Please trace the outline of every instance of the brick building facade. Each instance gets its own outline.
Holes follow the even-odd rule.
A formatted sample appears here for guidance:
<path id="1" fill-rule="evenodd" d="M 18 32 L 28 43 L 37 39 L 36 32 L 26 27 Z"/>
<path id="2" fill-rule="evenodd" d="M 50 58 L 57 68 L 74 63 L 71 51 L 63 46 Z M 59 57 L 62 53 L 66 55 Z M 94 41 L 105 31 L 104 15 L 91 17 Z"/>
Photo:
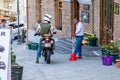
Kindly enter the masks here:
<path id="1" fill-rule="evenodd" d="M 62 30 L 57 30 L 57 34 L 55 36 L 59 38 L 70 38 L 74 30 L 73 29 L 74 24 L 73 23 L 73 18 L 75 17 L 79 17 L 80 20 L 83 21 L 85 31 L 87 32 L 94 33 L 98 38 L 99 42 L 106 38 L 107 41 L 111 39 L 117 39 L 120 34 L 119 29 L 120 31 L 120 26 L 119 28 L 120 22 L 120 14 L 114 14 L 114 3 L 118 3 L 118 5 L 120 5 L 120 1 L 118 0 L 92 0 L 92 4 L 90 4 L 88 5 L 79 3 L 78 0 L 28 0 L 28 27 L 30 28 L 34 27 L 34 25 L 38 20 L 42 20 L 43 15 L 46 13 L 47 13 L 53 16 L 52 24 L 56 26 Z M 109 6 L 107 6 L 105 5 L 109 3 Z M 105 21 L 108 20 L 108 23 Z M 105 14 L 108 13 L 108 15 Z M 87 16 L 87 19 L 86 17 L 84 16 Z M 119 6 L 118 9 L 119 11 Z M 84 18 L 85 17 L 85 20 Z"/>

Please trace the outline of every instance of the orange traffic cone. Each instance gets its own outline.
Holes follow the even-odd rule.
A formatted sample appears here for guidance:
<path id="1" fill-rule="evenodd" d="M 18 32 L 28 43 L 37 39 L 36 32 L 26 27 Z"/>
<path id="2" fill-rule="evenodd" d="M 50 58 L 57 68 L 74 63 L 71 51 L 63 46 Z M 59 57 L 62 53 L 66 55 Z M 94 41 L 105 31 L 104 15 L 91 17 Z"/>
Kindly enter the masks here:
<path id="1" fill-rule="evenodd" d="M 72 53 L 70 59 L 68 60 L 72 61 L 76 61 L 77 59 L 76 54 Z"/>

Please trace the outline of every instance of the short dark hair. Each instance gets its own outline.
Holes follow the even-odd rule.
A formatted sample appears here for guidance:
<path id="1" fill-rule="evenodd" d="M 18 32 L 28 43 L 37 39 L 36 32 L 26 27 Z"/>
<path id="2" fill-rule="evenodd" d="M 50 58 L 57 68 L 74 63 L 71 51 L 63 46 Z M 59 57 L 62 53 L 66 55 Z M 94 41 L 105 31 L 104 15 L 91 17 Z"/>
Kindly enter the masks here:
<path id="1" fill-rule="evenodd" d="M 2 23 L 6 22 L 6 19 L 2 19 L 1 22 L 4 22 Z"/>
<path id="2" fill-rule="evenodd" d="M 75 18 L 78 22 L 79 20 L 79 18 L 78 17 L 74 17 L 74 20 Z"/>

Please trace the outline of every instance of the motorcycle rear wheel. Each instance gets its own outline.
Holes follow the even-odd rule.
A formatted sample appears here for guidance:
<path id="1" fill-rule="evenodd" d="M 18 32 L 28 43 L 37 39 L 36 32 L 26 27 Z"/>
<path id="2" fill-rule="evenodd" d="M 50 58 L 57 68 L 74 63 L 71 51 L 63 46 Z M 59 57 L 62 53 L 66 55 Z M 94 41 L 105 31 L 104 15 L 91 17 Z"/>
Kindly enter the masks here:
<path id="1" fill-rule="evenodd" d="M 45 59 L 48 65 L 49 63 L 50 65 L 51 59 L 50 60 L 51 55 L 51 51 L 49 50 L 46 51 L 46 57 L 45 55 L 46 59 Z"/>

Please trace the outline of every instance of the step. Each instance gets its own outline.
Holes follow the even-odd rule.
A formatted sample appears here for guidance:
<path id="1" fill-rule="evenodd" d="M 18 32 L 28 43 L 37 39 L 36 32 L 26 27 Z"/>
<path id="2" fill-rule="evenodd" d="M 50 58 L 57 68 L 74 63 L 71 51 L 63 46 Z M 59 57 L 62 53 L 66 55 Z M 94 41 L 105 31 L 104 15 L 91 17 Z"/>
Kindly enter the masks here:
<path id="1" fill-rule="evenodd" d="M 61 45 L 55 45 L 55 47 L 61 48 L 61 49 L 69 51 L 69 50 L 73 50 L 72 49 L 71 47 L 67 47 L 64 45 L 65 46 Z"/>

